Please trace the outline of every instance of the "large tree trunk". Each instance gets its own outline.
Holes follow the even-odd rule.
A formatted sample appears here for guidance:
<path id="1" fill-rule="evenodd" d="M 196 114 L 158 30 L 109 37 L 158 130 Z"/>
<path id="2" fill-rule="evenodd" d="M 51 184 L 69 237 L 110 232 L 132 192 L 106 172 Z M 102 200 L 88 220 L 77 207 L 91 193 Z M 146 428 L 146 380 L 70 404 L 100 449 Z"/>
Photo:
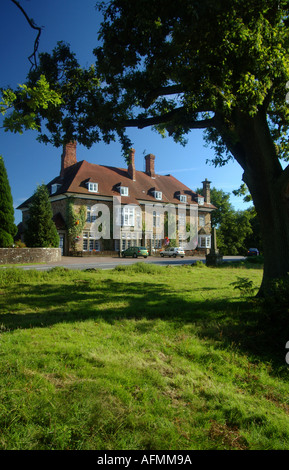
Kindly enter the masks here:
<path id="1" fill-rule="evenodd" d="M 289 272 L 289 205 L 282 184 L 278 184 L 279 179 L 266 181 L 263 174 L 255 175 L 255 182 L 251 182 L 252 174 L 249 178 L 244 172 L 244 180 L 249 187 L 260 223 L 264 254 L 264 271 L 262 285 L 259 294 L 265 294 L 267 289 L 269 289 L 269 283 L 274 279 L 283 278 L 287 276 Z"/>
<path id="2" fill-rule="evenodd" d="M 264 254 L 264 273 L 259 295 L 265 295 L 272 280 L 288 276 L 289 270 L 289 202 L 287 190 L 289 179 L 288 170 L 283 170 L 277 156 L 275 146 L 272 140 L 264 112 L 259 112 L 254 118 L 244 117 L 239 115 L 236 121 L 236 129 L 239 143 L 234 145 L 234 155 L 244 170 L 243 179 L 249 188 L 260 223 Z"/>

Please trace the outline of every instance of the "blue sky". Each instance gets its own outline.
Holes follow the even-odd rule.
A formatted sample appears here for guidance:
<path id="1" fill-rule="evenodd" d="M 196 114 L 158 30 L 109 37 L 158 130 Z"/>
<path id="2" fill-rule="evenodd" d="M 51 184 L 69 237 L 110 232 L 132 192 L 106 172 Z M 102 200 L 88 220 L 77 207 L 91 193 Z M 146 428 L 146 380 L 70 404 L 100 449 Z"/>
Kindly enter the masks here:
<path id="1" fill-rule="evenodd" d="M 212 149 L 204 147 L 203 132 L 198 130 L 189 133 L 189 141 L 186 147 L 176 144 L 169 138 L 164 139 L 149 129 L 131 129 L 128 134 L 134 143 L 136 170 L 144 170 L 144 156 L 149 153 L 156 155 L 155 166 L 156 172 L 160 174 L 170 173 L 193 190 L 201 186 L 201 182 L 206 178 L 212 182 L 212 186 L 229 193 L 241 185 L 242 169 L 237 163 L 232 162 L 221 168 L 217 168 L 205 162 L 214 156 Z M 101 18 L 95 8 L 96 0 L 21 0 L 21 4 L 38 26 L 42 26 L 39 51 L 51 51 L 61 39 L 70 44 L 82 66 L 89 66 L 94 60 L 92 50 L 97 44 L 97 33 Z M 37 133 L 30 131 L 20 135 L 7 133 L 0 129 L 1 140 L 0 153 L 4 159 L 9 179 L 15 208 L 33 194 L 38 184 L 46 183 L 59 174 L 60 166 L 61 149 L 57 149 L 50 145 L 41 144 L 36 141 Z M 1 19 L 0 42 L 1 67 L 0 72 L 0 86 L 15 86 L 24 82 L 29 68 L 28 57 L 33 50 L 35 32 L 29 26 L 22 14 L 10 0 L 2 0 L 0 8 Z M 108 145 L 100 143 L 94 145 L 90 150 L 78 144 L 77 153 L 77 161 L 84 160 L 94 163 L 122 167 L 126 167 L 118 142 Z M 242 199 L 231 195 L 231 202 L 236 210 L 247 208 Z M 21 222 L 21 212 L 15 209 L 15 223 Z"/>

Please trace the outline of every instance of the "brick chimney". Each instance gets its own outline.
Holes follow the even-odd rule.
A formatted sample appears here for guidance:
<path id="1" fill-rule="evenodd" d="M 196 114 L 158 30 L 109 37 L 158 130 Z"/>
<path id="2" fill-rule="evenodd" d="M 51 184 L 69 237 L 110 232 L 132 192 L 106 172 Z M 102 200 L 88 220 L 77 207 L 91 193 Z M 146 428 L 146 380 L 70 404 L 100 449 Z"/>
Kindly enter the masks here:
<path id="1" fill-rule="evenodd" d="M 207 180 L 207 178 L 202 182 L 203 186 L 203 192 L 204 200 L 205 202 L 210 204 L 210 186 L 211 182 Z"/>
<path id="2" fill-rule="evenodd" d="M 61 158 L 61 169 L 60 176 L 63 177 L 66 169 L 73 165 L 77 163 L 76 154 L 76 145 L 77 145 L 76 141 L 65 144 L 63 148 L 63 152 Z"/>
<path id="3" fill-rule="evenodd" d="M 151 176 L 153 179 L 155 176 L 155 157 L 153 154 L 149 154 L 145 156 L 146 166 L 146 171 L 145 171 L 147 175 Z"/>
<path id="4" fill-rule="evenodd" d="M 128 173 L 131 179 L 134 181 L 136 180 L 135 160 L 135 149 L 131 149 L 130 152 L 129 162 L 128 167 Z"/>

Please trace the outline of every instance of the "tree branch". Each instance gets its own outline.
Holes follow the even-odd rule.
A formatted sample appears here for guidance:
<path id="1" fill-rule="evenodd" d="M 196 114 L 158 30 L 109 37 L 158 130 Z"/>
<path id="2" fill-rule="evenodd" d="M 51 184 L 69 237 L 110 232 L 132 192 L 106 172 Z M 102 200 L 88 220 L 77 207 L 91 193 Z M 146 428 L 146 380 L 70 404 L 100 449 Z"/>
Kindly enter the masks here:
<path id="1" fill-rule="evenodd" d="M 138 118 L 125 120 L 122 124 L 126 127 L 136 127 L 140 129 L 164 123 L 164 124 L 177 119 L 179 119 L 181 124 L 186 127 L 190 129 L 203 129 L 214 126 L 216 124 L 215 120 L 215 116 L 211 118 L 200 120 L 191 120 L 187 119 L 185 112 L 185 108 L 181 107 L 164 114 L 158 116 L 147 118 Z"/>
<path id="2" fill-rule="evenodd" d="M 30 27 L 35 30 L 38 31 L 36 38 L 34 42 L 34 48 L 33 52 L 28 58 L 28 59 L 31 64 L 31 68 L 36 67 L 37 67 L 37 53 L 39 45 L 40 36 L 43 29 L 35 25 L 34 20 L 29 18 L 27 14 L 23 8 L 19 3 L 17 0 L 11 0 L 20 10 L 26 19 Z"/>
<path id="3" fill-rule="evenodd" d="M 159 96 L 167 96 L 167 95 L 183 93 L 185 91 L 181 85 L 172 85 L 170 86 L 164 87 L 160 87 L 150 91 L 147 95 L 146 97 L 143 105 L 146 110 Z"/>

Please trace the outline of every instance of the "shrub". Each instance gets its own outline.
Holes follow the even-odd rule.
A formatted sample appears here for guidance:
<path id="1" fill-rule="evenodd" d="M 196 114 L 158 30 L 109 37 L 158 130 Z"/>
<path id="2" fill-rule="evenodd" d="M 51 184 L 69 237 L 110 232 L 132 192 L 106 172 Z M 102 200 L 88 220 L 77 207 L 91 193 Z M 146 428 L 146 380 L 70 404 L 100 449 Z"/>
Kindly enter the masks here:
<path id="1" fill-rule="evenodd" d="M 249 278 L 237 277 L 238 280 L 230 284 L 230 285 L 234 286 L 234 289 L 238 289 L 239 290 L 241 295 L 247 295 L 251 296 L 254 295 L 254 292 L 257 288 L 253 286 L 253 281 L 248 279 Z"/>
<path id="2" fill-rule="evenodd" d="M 264 257 L 261 255 L 257 256 L 248 257 L 246 258 L 246 262 L 250 264 L 264 264 Z"/>
<path id="3" fill-rule="evenodd" d="M 13 246 L 13 239 L 17 232 L 17 228 L 14 222 L 14 214 L 13 201 L 10 187 L 6 170 L 2 156 L 0 156 L 0 228 L 0 246 L 5 248 Z"/>
<path id="4" fill-rule="evenodd" d="M 192 264 L 193 267 L 197 267 L 202 268 L 206 267 L 205 263 L 201 262 L 203 261 L 198 260 Z"/>
<path id="5" fill-rule="evenodd" d="M 59 236 L 55 225 L 52 219 L 53 215 L 48 191 L 46 186 L 43 184 L 38 187 L 33 196 L 32 202 L 29 207 L 29 217 L 27 223 L 27 229 L 24 234 L 25 242 L 28 247 L 59 247 Z"/>

